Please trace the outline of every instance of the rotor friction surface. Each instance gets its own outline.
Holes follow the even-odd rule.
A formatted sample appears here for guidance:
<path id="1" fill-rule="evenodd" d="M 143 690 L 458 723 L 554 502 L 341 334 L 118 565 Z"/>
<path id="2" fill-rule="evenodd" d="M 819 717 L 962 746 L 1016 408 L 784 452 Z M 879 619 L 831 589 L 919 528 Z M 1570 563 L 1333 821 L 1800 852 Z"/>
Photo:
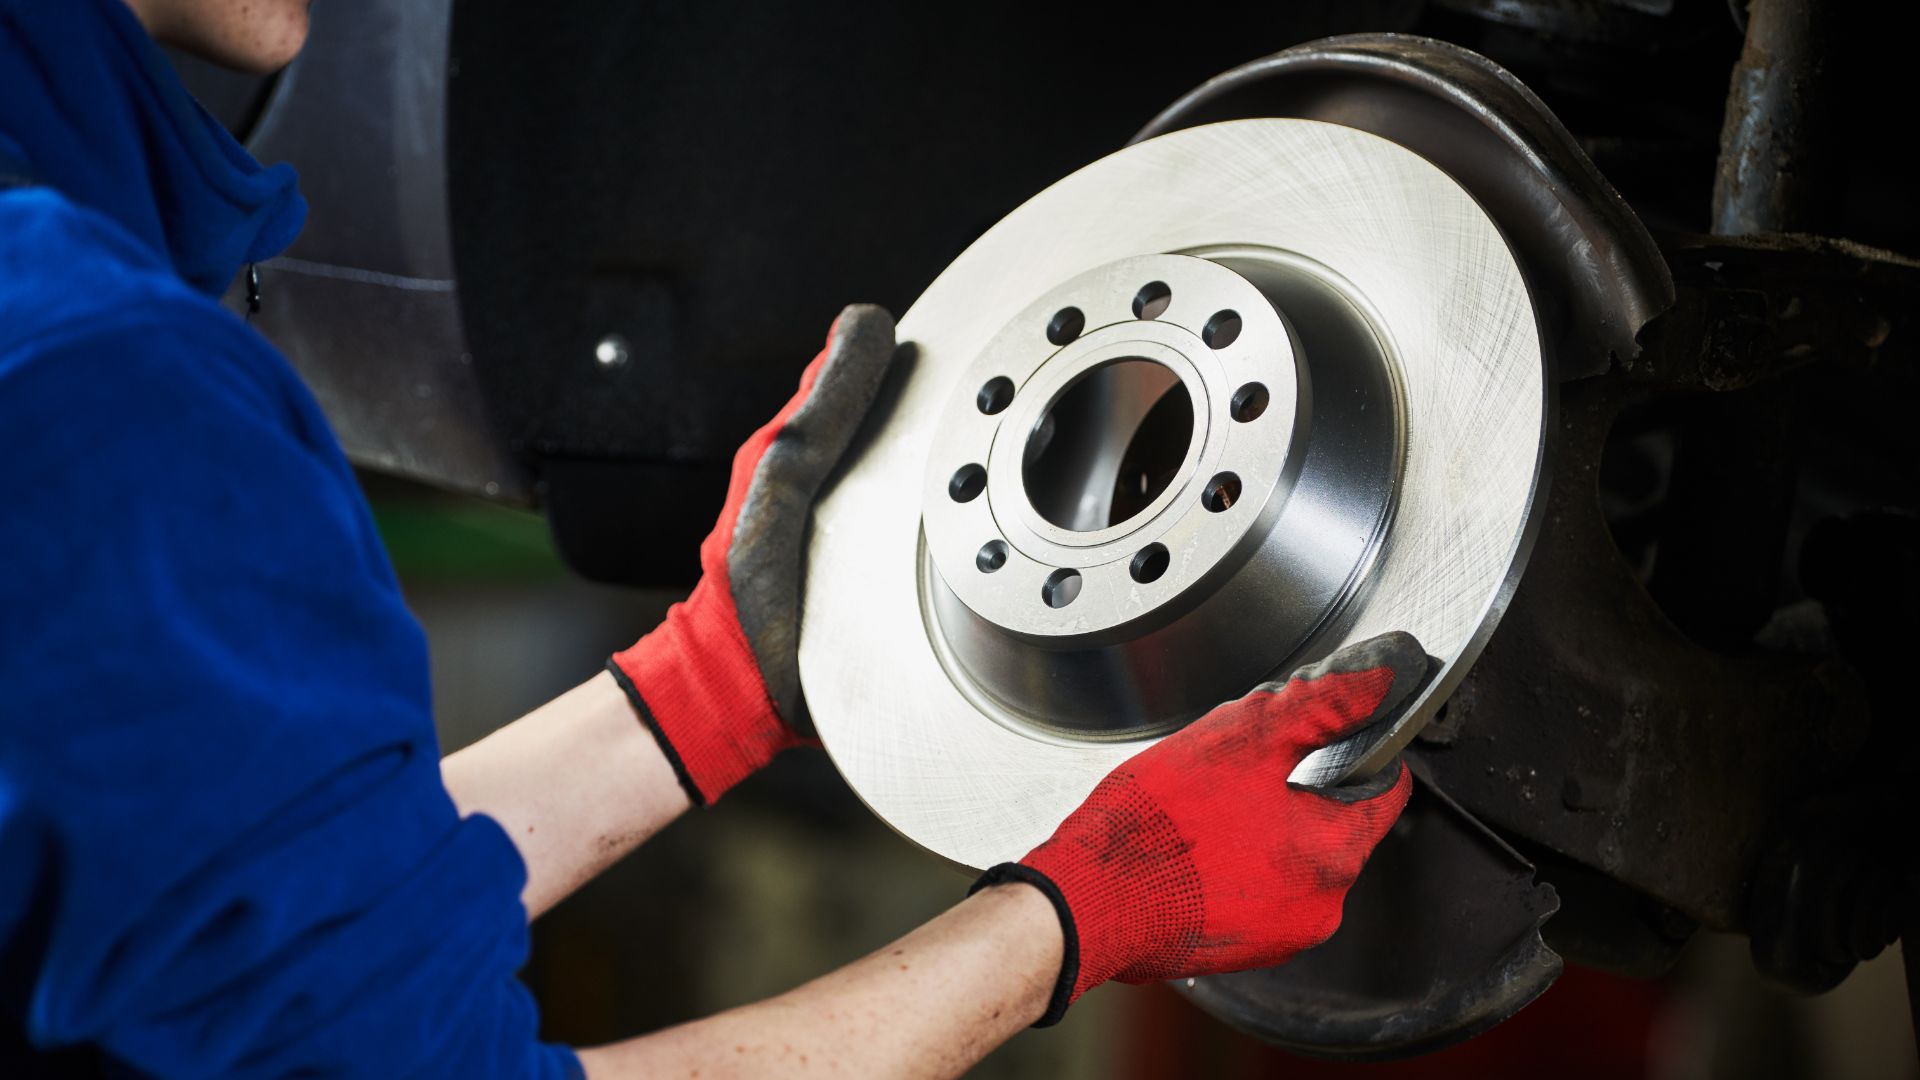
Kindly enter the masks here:
<path id="1" fill-rule="evenodd" d="M 1363 582 L 1315 654 L 1389 630 L 1410 631 L 1441 664 L 1393 732 L 1315 753 L 1294 774 L 1295 781 L 1325 784 L 1378 765 L 1400 749 L 1465 673 L 1509 596 L 1529 546 L 1547 403 L 1537 326 L 1519 268 L 1491 221 L 1455 182 L 1419 156 L 1376 136 L 1310 120 L 1245 120 L 1181 130 L 1122 150 L 1054 184 L 995 225 L 940 276 L 900 322 L 899 337 L 912 353 L 893 398 L 842 477 L 815 508 L 800 647 L 801 674 L 813 721 L 834 762 L 855 792 L 894 829 L 949 860 L 975 869 L 1020 856 L 1045 838 L 1107 772 L 1152 740 L 1091 741 L 1038 737 L 987 715 L 944 666 L 923 603 L 922 491 L 938 420 L 976 358 L 1007 322 L 1053 287 L 1104 263 L 1149 254 L 1274 258 L 1310 268 L 1365 312 L 1392 367 L 1405 436 L 1392 516 Z"/>

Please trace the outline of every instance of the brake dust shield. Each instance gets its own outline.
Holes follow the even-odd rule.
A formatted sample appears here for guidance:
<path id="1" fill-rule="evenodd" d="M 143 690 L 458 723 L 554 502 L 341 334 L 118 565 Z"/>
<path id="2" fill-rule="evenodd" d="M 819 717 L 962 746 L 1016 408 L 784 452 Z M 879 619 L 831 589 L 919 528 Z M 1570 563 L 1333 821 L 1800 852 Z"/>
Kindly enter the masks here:
<path id="1" fill-rule="evenodd" d="M 1267 677 L 1388 629 L 1411 631 L 1439 662 L 1437 673 L 1398 723 L 1309 756 L 1294 779 L 1322 785 L 1378 769 L 1411 738 L 1465 673 L 1509 596 L 1529 545 L 1548 401 L 1534 312 L 1518 266 L 1491 220 L 1455 181 L 1414 153 L 1368 133 L 1309 120 L 1241 120 L 1178 131 L 1126 148 L 1065 178 L 1011 213 L 960 255 L 900 321 L 900 365 L 847 467 L 816 507 L 800 645 L 803 684 L 816 730 L 850 786 L 890 826 L 941 857 L 973 869 L 1019 857 L 1046 837 L 1110 769 L 1154 739 Z"/>

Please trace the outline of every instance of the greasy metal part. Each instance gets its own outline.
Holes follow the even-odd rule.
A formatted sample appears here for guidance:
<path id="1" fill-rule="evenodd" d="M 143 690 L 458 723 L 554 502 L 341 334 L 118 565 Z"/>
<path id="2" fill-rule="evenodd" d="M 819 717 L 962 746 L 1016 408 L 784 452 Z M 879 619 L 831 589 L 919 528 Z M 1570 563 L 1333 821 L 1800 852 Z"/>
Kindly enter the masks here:
<path id="1" fill-rule="evenodd" d="M 508 502 L 532 502 L 532 481 L 491 429 L 461 319 L 446 206 L 446 63 L 452 4 L 378 0 L 344 9 L 322 5 L 313 13 L 310 38 L 299 58 L 283 72 L 246 144 L 256 158 L 294 163 L 310 208 L 308 226 L 284 255 L 258 265 L 260 305 L 249 321 L 285 353 L 315 394 L 351 459 L 360 464 Z M 246 290 L 237 283 L 226 302 L 244 313 Z"/>
<path id="2" fill-rule="evenodd" d="M 930 630 L 954 680 L 989 714 L 1019 729 L 1073 737 L 1134 737 L 1162 733 L 1243 692 L 1303 649 L 1363 581 L 1383 532 L 1398 475 L 1404 431 L 1381 335 L 1315 263 L 1243 252 L 1238 257 L 1138 256 L 1097 267 L 1038 298 L 1004 327 L 959 380 L 935 432 L 923 496 Z M 1138 444 L 1163 401 L 1188 423 L 1153 462 Z M 1135 315 L 1149 294 L 1165 309 Z M 1296 348 L 1292 326 L 1315 346 Z"/>
<path id="3" fill-rule="evenodd" d="M 1741 237 L 1679 236 L 1667 241 L 1668 258 L 1683 286 L 1678 304 L 1646 332 L 1647 355 L 1623 369 L 1622 376 L 1716 391 L 1744 389 L 1816 363 L 1853 377 L 1876 367 L 1890 372 L 1911 371 L 1920 356 L 1920 320 L 1914 301 L 1920 294 L 1920 259 L 1840 239 L 1790 235 L 1761 235 Z"/>
<path id="4" fill-rule="evenodd" d="M 1542 940 L 1541 927 L 1559 906 L 1553 888 L 1535 882 L 1533 865 L 1433 785 L 1414 756 L 1408 756 L 1418 779 L 1406 810 L 1346 896 L 1341 928 L 1326 942 L 1280 967 L 1170 983 L 1209 1012 L 1243 1031 L 1307 1056 L 1348 1060 L 1377 1060 L 1410 1056 L 1459 1042 L 1491 1027 L 1538 997 L 1559 975 L 1563 962 Z"/>
<path id="5" fill-rule="evenodd" d="M 1767 236 L 1745 239 L 1683 238 L 1669 249 L 1680 293 L 1675 308 L 1647 329 L 1643 357 L 1607 376 L 1563 386 L 1557 463 L 1539 548 L 1495 638 L 1428 737 L 1433 775 L 1468 809 L 1499 828 L 1590 866 L 1711 929 L 1748 930 L 1756 874 L 1777 816 L 1808 793 L 1853 782 L 1869 719 L 1859 675 L 1829 656 L 1754 649 L 1753 624 L 1769 612 L 1778 557 L 1759 548 L 1760 591 L 1723 585 L 1688 609 L 1689 590 L 1673 591 L 1665 608 L 1656 603 L 1610 534 L 1594 489 L 1604 443 L 1622 410 L 1665 400 L 1683 403 L 1691 416 L 1754 396 L 1738 426 L 1720 426 L 1693 449 L 1746 487 L 1724 488 L 1702 508 L 1729 536 L 1786 537 L 1778 493 L 1791 488 L 1796 471 L 1775 465 L 1798 432 L 1819 421 L 1822 399 L 1805 391 L 1815 377 L 1860 382 L 1855 399 L 1912 393 L 1912 298 L 1920 293 L 1920 264 L 1888 253 L 1812 238 Z"/>
<path id="6" fill-rule="evenodd" d="M 1541 931 L 1546 946 L 1586 967 L 1635 978 L 1657 978 L 1671 971 L 1699 928 L 1696 922 L 1597 870 L 1509 833 L 1504 836 L 1536 867 L 1537 880 L 1551 886 L 1559 897 L 1560 908 Z"/>
<path id="7" fill-rule="evenodd" d="M 1417 155 L 1367 133 L 1311 121 L 1269 120 L 1210 125 L 1135 145 L 1065 178 L 1009 215 L 953 263 L 900 323 L 906 355 L 850 466 L 816 505 L 800 649 L 802 675 L 818 732 L 849 785 L 887 822 L 924 847 L 973 868 L 1018 856 L 1047 836 L 1111 767 L 1140 749 L 1144 741 L 1046 737 L 986 715 L 952 679 L 929 635 L 920 497 L 926 491 L 939 417 L 983 388 L 968 371 L 998 333 L 1045 293 L 1097 267 L 1145 254 L 1189 252 L 1257 267 L 1261 257 L 1310 263 L 1364 304 L 1393 362 L 1407 435 L 1390 528 L 1360 587 L 1301 659 L 1390 629 L 1409 630 L 1441 661 L 1437 675 L 1389 732 L 1315 753 L 1294 775 L 1300 782 L 1327 783 L 1388 761 L 1458 681 L 1503 606 L 1527 552 L 1548 400 L 1536 324 L 1520 269 L 1493 224 L 1457 184 Z M 1263 619 L 1232 628 L 1235 635 L 1261 638 Z M 1186 657 L 1151 657 L 1159 671 L 1177 671 Z M 1312 361 L 1319 346 L 1302 336 L 1299 349 Z"/>
<path id="8" fill-rule="evenodd" d="M 1784 806 L 1755 871 L 1746 927 L 1756 968 L 1777 982 L 1801 993 L 1822 993 L 1840 984 L 1860 962 L 1874 958 L 1900 936 L 1904 917 L 1915 897 L 1913 875 L 1920 862 L 1897 854 L 1913 847 L 1908 831 L 1912 805 L 1902 806 L 1903 793 L 1879 786 L 1870 790 L 1822 793 Z"/>
<path id="9" fill-rule="evenodd" d="M 1827 125 L 1820 108 L 1831 93 L 1834 19 L 1845 6 L 1816 0 L 1749 0 L 1744 49 L 1734 69 L 1729 90 L 1712 204 L 1713 231 L 1724 236 L 1772 232 L 1813 232 L 1832 217 L 1832 158 L 1823 140 Z"/>
<path id="10" fill-rule="evenodd" d="M 1531 285 L 1552 371 L 1560 380 L 1594 374 L 1639 353 L 1635 335 L 1646 322 L 1672 302 L 1673 286 L 1659 251 L 1646 229 L 1547 108 L 1517 79 L 1485 57 L 1448 43 L 1408 35 L 1358 34 L 1310 42 L 1241 66 L 1210 80 L 1169 107 L 1139 132 L 1137 140 L 1216 121 L 1262 117 L 1298 117 L 1327 121 L 1382 136 L 1432 161 L 1465 187 L 1499 226 Z"/>
<path id="11" fill-rule="evenodd" d="M 1491 643 L 1447 709 L 1452 741 L 1427 755 L 1437 779 L 1469 809 L 1493 824 L 1585 862 L 1717 930 L 1740 925 L 1746 882 L 1771 808 L 1811 771 L 1834 766 L 1848 746 L 1834 726 L 1846 675 L 1832 665 L 1774 656 L 1725 654 L 1703 647 L 1678 631 L 1635 579 L 1603 521 L 1593 480 L 1604 440 L 1621 408 L 1647 400 L 1645 390 L 1603 380 L 1562 387 L 1556 463 L 1539 551 Z"/>

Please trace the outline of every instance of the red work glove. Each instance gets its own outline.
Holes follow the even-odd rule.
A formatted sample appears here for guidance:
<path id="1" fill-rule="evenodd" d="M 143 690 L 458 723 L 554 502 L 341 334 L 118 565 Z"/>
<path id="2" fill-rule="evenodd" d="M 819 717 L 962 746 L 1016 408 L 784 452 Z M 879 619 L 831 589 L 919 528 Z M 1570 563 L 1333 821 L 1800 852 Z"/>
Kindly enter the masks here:
<path id="1" fill-rule="evenodd" d="M 1287 777 L 1306 754 L 1390 716 L 1427 677 L 1429 659 L 1412 636 L 1397 632 L 1348 647 L 1281 684 L 1267 683 L 1143 751 L 1114 770 L 1045 842 L 1019 863 L 994 866 L 974 887 L 1026 880 L 1052 899 L 1066 935 L 1063 968 L 1041 1026 L 1056 1022 L 1077 996 L 1108 979 L 1141 982 L 1273 966 L 1328 938 L 1339 925 L 1345 893 L 1408 799 L 1411 781 L 1399 761 L 1363 785 L 1328 789 L 1295 788 Z"/>
<path id="2" fill-rule="evenodd" d="M 782 751 L 803 741 L 792 724 L 805 723 L 796 652 L 804 544 L 812 502 L 825 478 L 841 459 L 872 403 L 894 351 L 893 320 L 882 308 L 855 304 L 839 314 L 824 349 L 803 372 L 798 393 L 736 452 L 727 499 L 717 524 L 701 547 L 702 578 L 687 600 L 672 607 L 663 623 L 631 648 L 612 657 L 607 666 L 656 737 L 695 806 L 709 804 Z"/>

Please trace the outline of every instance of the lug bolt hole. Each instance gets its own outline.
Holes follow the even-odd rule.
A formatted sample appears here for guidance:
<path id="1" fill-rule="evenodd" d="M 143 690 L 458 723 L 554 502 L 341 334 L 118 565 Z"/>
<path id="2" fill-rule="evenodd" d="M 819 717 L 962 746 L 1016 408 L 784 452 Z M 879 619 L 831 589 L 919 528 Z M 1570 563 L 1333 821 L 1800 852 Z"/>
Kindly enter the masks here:
<path id="1" fill-rule="evenodd" d="M 1148 545 L 1136 554 L 1130 565 L 1130 574 L 1136 582 L 1144 584 L 1158 580 L 1166 571 L 1170 562 L 1169 550 L 1162 544 L 1156 542 Z"/>
<path id="2" fill-rule="evenodd" d="M 1042 589 L 1042 599 L 1049 607 L 1057 609 L 1066 607 L 1079 595 L 1082 587 L 1082 579 L 1079 571 L 1069 568 L 1061 568 L 1053 571 L 1044 582 Z"/>
<path id="3" fill-rule="evenodd" d="M 987 476 L 985 468 L 978 464 L 971 463 L 963 466 L 953 474 L 949 484 L 949 495 L 954 501 L 962 503 L 969 502 L 979 496 L 986 486 Z"/>
<path id="4" fill-rule="evenodd" d="M 1146 320 L 1157 319 L 1166 311 L 1171 301 L 1171 288 L 1162 281 L 1155 281 L 1147 284 L 1139 290 L 1133 300 L 1132 310 L 1136 318 Z"/>
<path id="5" fill-rule="evenodd" d="M 1048 323 L 1046 334 L 1048 341 L 1055 346 L 1063 346 L 1078 338 L 1085 329 L 1085 316 L 1077 307 L 1068 306 L 1057 312 Z"/>
<path id="6" fill-rule="evenodd" d="M 1212 316 L 1204 328 L 1202 334 L 1203 342 L 1211 349 L 1218 350 L 1227 348 L 1237 339 L 1242 329 L 1242 318 L 1233 310 L 1223 310 Z"/>
<path id="7" fill-rule="evenodd" d="M 1013 382 L 1005 376 L 996 376 L 983 384 L 976 397 L 976 403 L 979 411 L 986 415 L 994 415 L 1003 411 L 1013 400 L 1015 389 Z"/>
<path id="8" fill-rule="evenodd" d="M 1208 511 L 1217 513 L 1226 511 L 1237 502 L 1241 493 L 1241 480 L 1232 472 L 1223 472 L 1214 476 L 1207 484 L 1202 497 L 1203 504 Z"/>
<path id="9" fill-rule="evenodd" d="M 1262 383 L 1252 382 L 1241 386 L 1233 395 L 1230 406 L 1230 414 L 1236 422 L 1250 422 L 1263 414 L 1269 403 L 1270 397 L 1267 389 Z"/>
<path id="10" fill-rule="evenodd" d="M 983 573 L 993 573 L 1004 566 L 1008 557 L 1008 546 L 1004 540 L 994 540 L 982 545 L 976 556 L 976 568 Z"/>

